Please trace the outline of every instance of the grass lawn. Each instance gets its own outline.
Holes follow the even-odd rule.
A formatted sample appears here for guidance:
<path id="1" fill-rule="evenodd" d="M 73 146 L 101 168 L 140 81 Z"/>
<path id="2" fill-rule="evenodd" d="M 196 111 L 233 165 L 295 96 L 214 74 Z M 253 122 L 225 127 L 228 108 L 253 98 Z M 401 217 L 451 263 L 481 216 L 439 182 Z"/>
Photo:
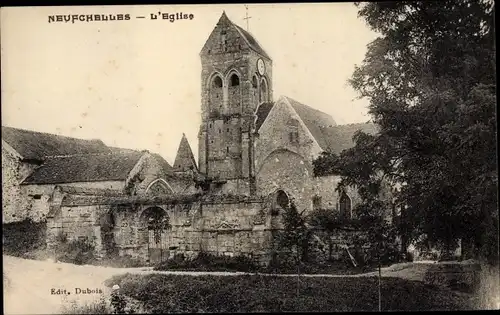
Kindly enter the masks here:
<path id="1" fill-rule="evenodd" d="M 378 311 L 378 292 L 377 287 L 378 279 L 374 277 L 344 278 L 309 278 L 281 277 L 252 275 L 244 276 L 191 276 L 151 274 L 147 275 L 123 274 L 107 280 L 106 285 L 111 286 L 115 284 L 120 285 L 123 294 L 134 299 L 141 301 L 148 312 L 154 313 L 219 312 L 301 312 Z M 382 309 L 386 311 L 401 310 L 405 311 L 432 310 L 461 310 L 474 309 L 474 303 L 471 295 L 457 293 L 418 282 L 394 278 L 382 278 Z"/>

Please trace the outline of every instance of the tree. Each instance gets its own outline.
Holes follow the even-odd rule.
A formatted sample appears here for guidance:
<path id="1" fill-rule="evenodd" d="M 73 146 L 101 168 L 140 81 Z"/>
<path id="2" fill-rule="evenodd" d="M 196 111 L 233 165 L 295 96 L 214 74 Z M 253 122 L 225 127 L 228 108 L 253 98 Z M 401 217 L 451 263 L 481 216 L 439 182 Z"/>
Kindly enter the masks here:
<path id="1" fill-rule="evenodd" d="M 424 234 L 430 244 L 442 244 L 451 250 L 458 240 L 470 240 L 476 249 L 475 254 L 494 262 L 498 262 L 498 232 L 496 134 L 495 106 L 496 102 L 496 56 L 494 26 L 494 1 L 445 0 L 441 1 L 410 1 L 358 3 L 359 15 L 380 36 L 370 44 L 362 64 L 356 67 L 350 82 L 360 96 L 369 100 L 369 112 L 380 131 L 375 136 L 359 133 L 354 137 L 356 145 L 338 155 L 324 154 L 315 164 L 315 170 L 320 174 L 341 174 L 343 185 L 354 184 L 359 188 L 366 210 L 373 211 L 369 206 L 378 201 L 375 193 L 384 181 L 399 188 L 395 191 L 395 202 L 401 210 L 398 227 L 400 233 L 411 239 Z"/>
<path id="2" fill-rule="evenodd" d="M 284 209 L 285 210 L 282 215 L 283 228 L 277 236 L 277 243 L 279 249 L 287 250 L 292 256 L 297 266 L 307 261 L 308 259 L 308 253 L 311 241 L 311 231 L 307 226 L 305 216 L 299 213 L 294 203 L 290 202 L 289 206 Z"/>

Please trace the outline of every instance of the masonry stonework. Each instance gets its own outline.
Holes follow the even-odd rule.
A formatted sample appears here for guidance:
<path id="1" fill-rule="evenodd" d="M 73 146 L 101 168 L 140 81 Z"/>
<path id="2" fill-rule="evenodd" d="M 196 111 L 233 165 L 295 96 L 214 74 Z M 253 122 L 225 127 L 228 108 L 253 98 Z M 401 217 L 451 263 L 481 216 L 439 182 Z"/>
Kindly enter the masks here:
<path id="1" fill-rule="evenodd" d="M 301 212 L 321 208 L 339 212 L 342 205 L 349 205 L 349 212 L 361 199 L 353 187 L 337 192 L 338 176 L 314 177 L 312 163 L 323 151 L 332 149 L 332 143 L 342 143 L 337 149 L 350 143 L 354 129 L 351 125 L 347 131 L 332 129 L 336 124 L 330 116 L 284 96 L 273 102 L 272 60 L 249 33 L 233 23 L 223 14 L 200 53 L 201 65 L 201 122 L 199 131 L 198 162 L 197 166 L 186 136 L 182 138 L 173 168 L 157 154 L 108 147 L 95 141 L 79 143 L 98 151 L 100 164 L 94 165 L 97 155 L 78 155 L 73 164 L 71 155 L 63 157 L 73 168 L 67 172 L 71 177 L 78 173 L 81 180 L 51 181 L 52 176 L 47 176 L 44 183 L 20 184 L 25 177 L 37 169 L 25 165 L 2 148 L 2 174 L 4 182 L 3 196 L 9 195 L 9 203 L 3 203 L 4 215 L 15 212 L 22 216 L 29 215 L 47 218 L 47 246 L 53 250 L 61 234 L 72 240 L 84 239 L 93 241 L 98 258 L 116 254 L 138 258 L 153 264 L 179 253 L 192 257 L 201 252 L 232 256 L 250 256 L 263 264 L 269 261 L 274 242 L 273 235 L 282 228 L 282 213 L 285 203 L 293 202 Z M 335 256 L 351 236 L 339 231 L 338 235 L 319 236 L 319 240 L 329 246 L 328 256 Z M 79 169 L 83 162 L 100 170 L 89 175 Z M 108 172 L 126 165 L 121 172 Z M 55 175 L 64 174 L 64 170 L 55 169 Z M 60 143 L 68 143 L 68 139 L 59 139 Z"/>

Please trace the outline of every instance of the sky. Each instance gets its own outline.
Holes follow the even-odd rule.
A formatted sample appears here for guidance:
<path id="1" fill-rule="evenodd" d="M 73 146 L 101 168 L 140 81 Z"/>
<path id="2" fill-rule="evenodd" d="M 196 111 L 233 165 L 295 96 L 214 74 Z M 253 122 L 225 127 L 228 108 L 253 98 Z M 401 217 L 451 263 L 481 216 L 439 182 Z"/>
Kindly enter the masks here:
<path id="1" fill-rule="evenodd" d="M 2 125 L 86 139 L 100 139 L 109 146 L 146 150 L 161 154 L 171 165 L 184 132 L 197 159 L 197 135 L 201 117 L 201 64 L 199 53 L 224 10 L 230 20 L 246 29 L 246 10 L 243 4 L 222 5 L 130 6 L 45 7 L 1 8 L 1 53 Z M 367 101 L 357 99 L 357 94 L 347 83 L 356 65 L 362 63 L 367 46 L 376 36 L 357 15 L 357 8 L 351 3 L 315 4 L 248 4 L 249 30 L 273 60 L 273 92 L 275 101 L 281 95 L 285 95 L 331 115 L 338 124 L 344 124 L 368 121 Z M 130 14 L 130 20 L 80 22 L 49 22 L 49 16 L 58 14 Z M 150 15 L 157 12 L 193 14 L 193 19 L 170 21 L 161 19 L 151 20 Z M 146 16 L 142 20 L 135 16 Z"/>

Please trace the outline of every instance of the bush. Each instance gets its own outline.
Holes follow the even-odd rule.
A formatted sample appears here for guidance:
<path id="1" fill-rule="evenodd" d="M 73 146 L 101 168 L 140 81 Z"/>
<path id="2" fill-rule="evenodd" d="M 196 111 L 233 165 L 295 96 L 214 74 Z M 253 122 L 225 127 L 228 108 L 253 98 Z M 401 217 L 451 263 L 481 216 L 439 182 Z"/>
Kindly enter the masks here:
<path id="1" fill-rule="evenodd" d="M 341 278 L 309 277 L 279 277 L 254 275 L 234 276 L 196 276 L 151 274 L 147 275 L 131 274 L 121 274 L 105 281 L 106 286 L 120 285 L 120 293 L 143 302 L 147 313 L 196 313 L 271 312 L 325 312 L 348 311 L 378 311 L 378 281 L 376 277 Z M 391 310 L 429 310 L 470 309 L 474 308 L 468 296 L 457 296 L 451 291 L 427 286 L 421 282 L 392 278 L 384 278 L 382 285 L 382 309 L 386 311 Z"/>
<path id="2" fill-rule="evenodd" d="M 32 251 L 42 250 L 46 248 L 46 222 L 35 222 L 30 219 L 27 219 L 22 221 L 13 223 L 3 224 L 3 252 L 6 254 L 18 257 L 22 257 L 28 254 Z"/>
<path id="3" fill-rule="evenodd" d="M 239 255 L 231 257 L 229 256 L 217 256 L 205 252 L 201 252 L 194 258 L 190 259 L 181 254 L 175 255 L 174 257 L 155 266 L 153 270 L 186 270 L 209 271 L 232 271 L 251 272 L 256 271 L 260 268 L 255 264 L 251 258 Z"/>
<path id="4" fill-rule="evenodd" d="M 90 303 L 80 304 L 73 300 L 69 305 L 63 305 L 61 312 L 61 314 L 112 314 L 112 310 L 107 304 L 103 297 L 100 300 L 91 302 Z"/>
<path id="5" fill-rule="evenodd" d="M 61 234 L 58 238 L 58 242 L 56 246 L 56 258 L 58 261 L 76 264 L 78 265 L 89 264 L 95 261 L 94 250 L 94 244 L 87 239 L 81 240 L 82 239 L 68 241 L 65 235 Z"/>

